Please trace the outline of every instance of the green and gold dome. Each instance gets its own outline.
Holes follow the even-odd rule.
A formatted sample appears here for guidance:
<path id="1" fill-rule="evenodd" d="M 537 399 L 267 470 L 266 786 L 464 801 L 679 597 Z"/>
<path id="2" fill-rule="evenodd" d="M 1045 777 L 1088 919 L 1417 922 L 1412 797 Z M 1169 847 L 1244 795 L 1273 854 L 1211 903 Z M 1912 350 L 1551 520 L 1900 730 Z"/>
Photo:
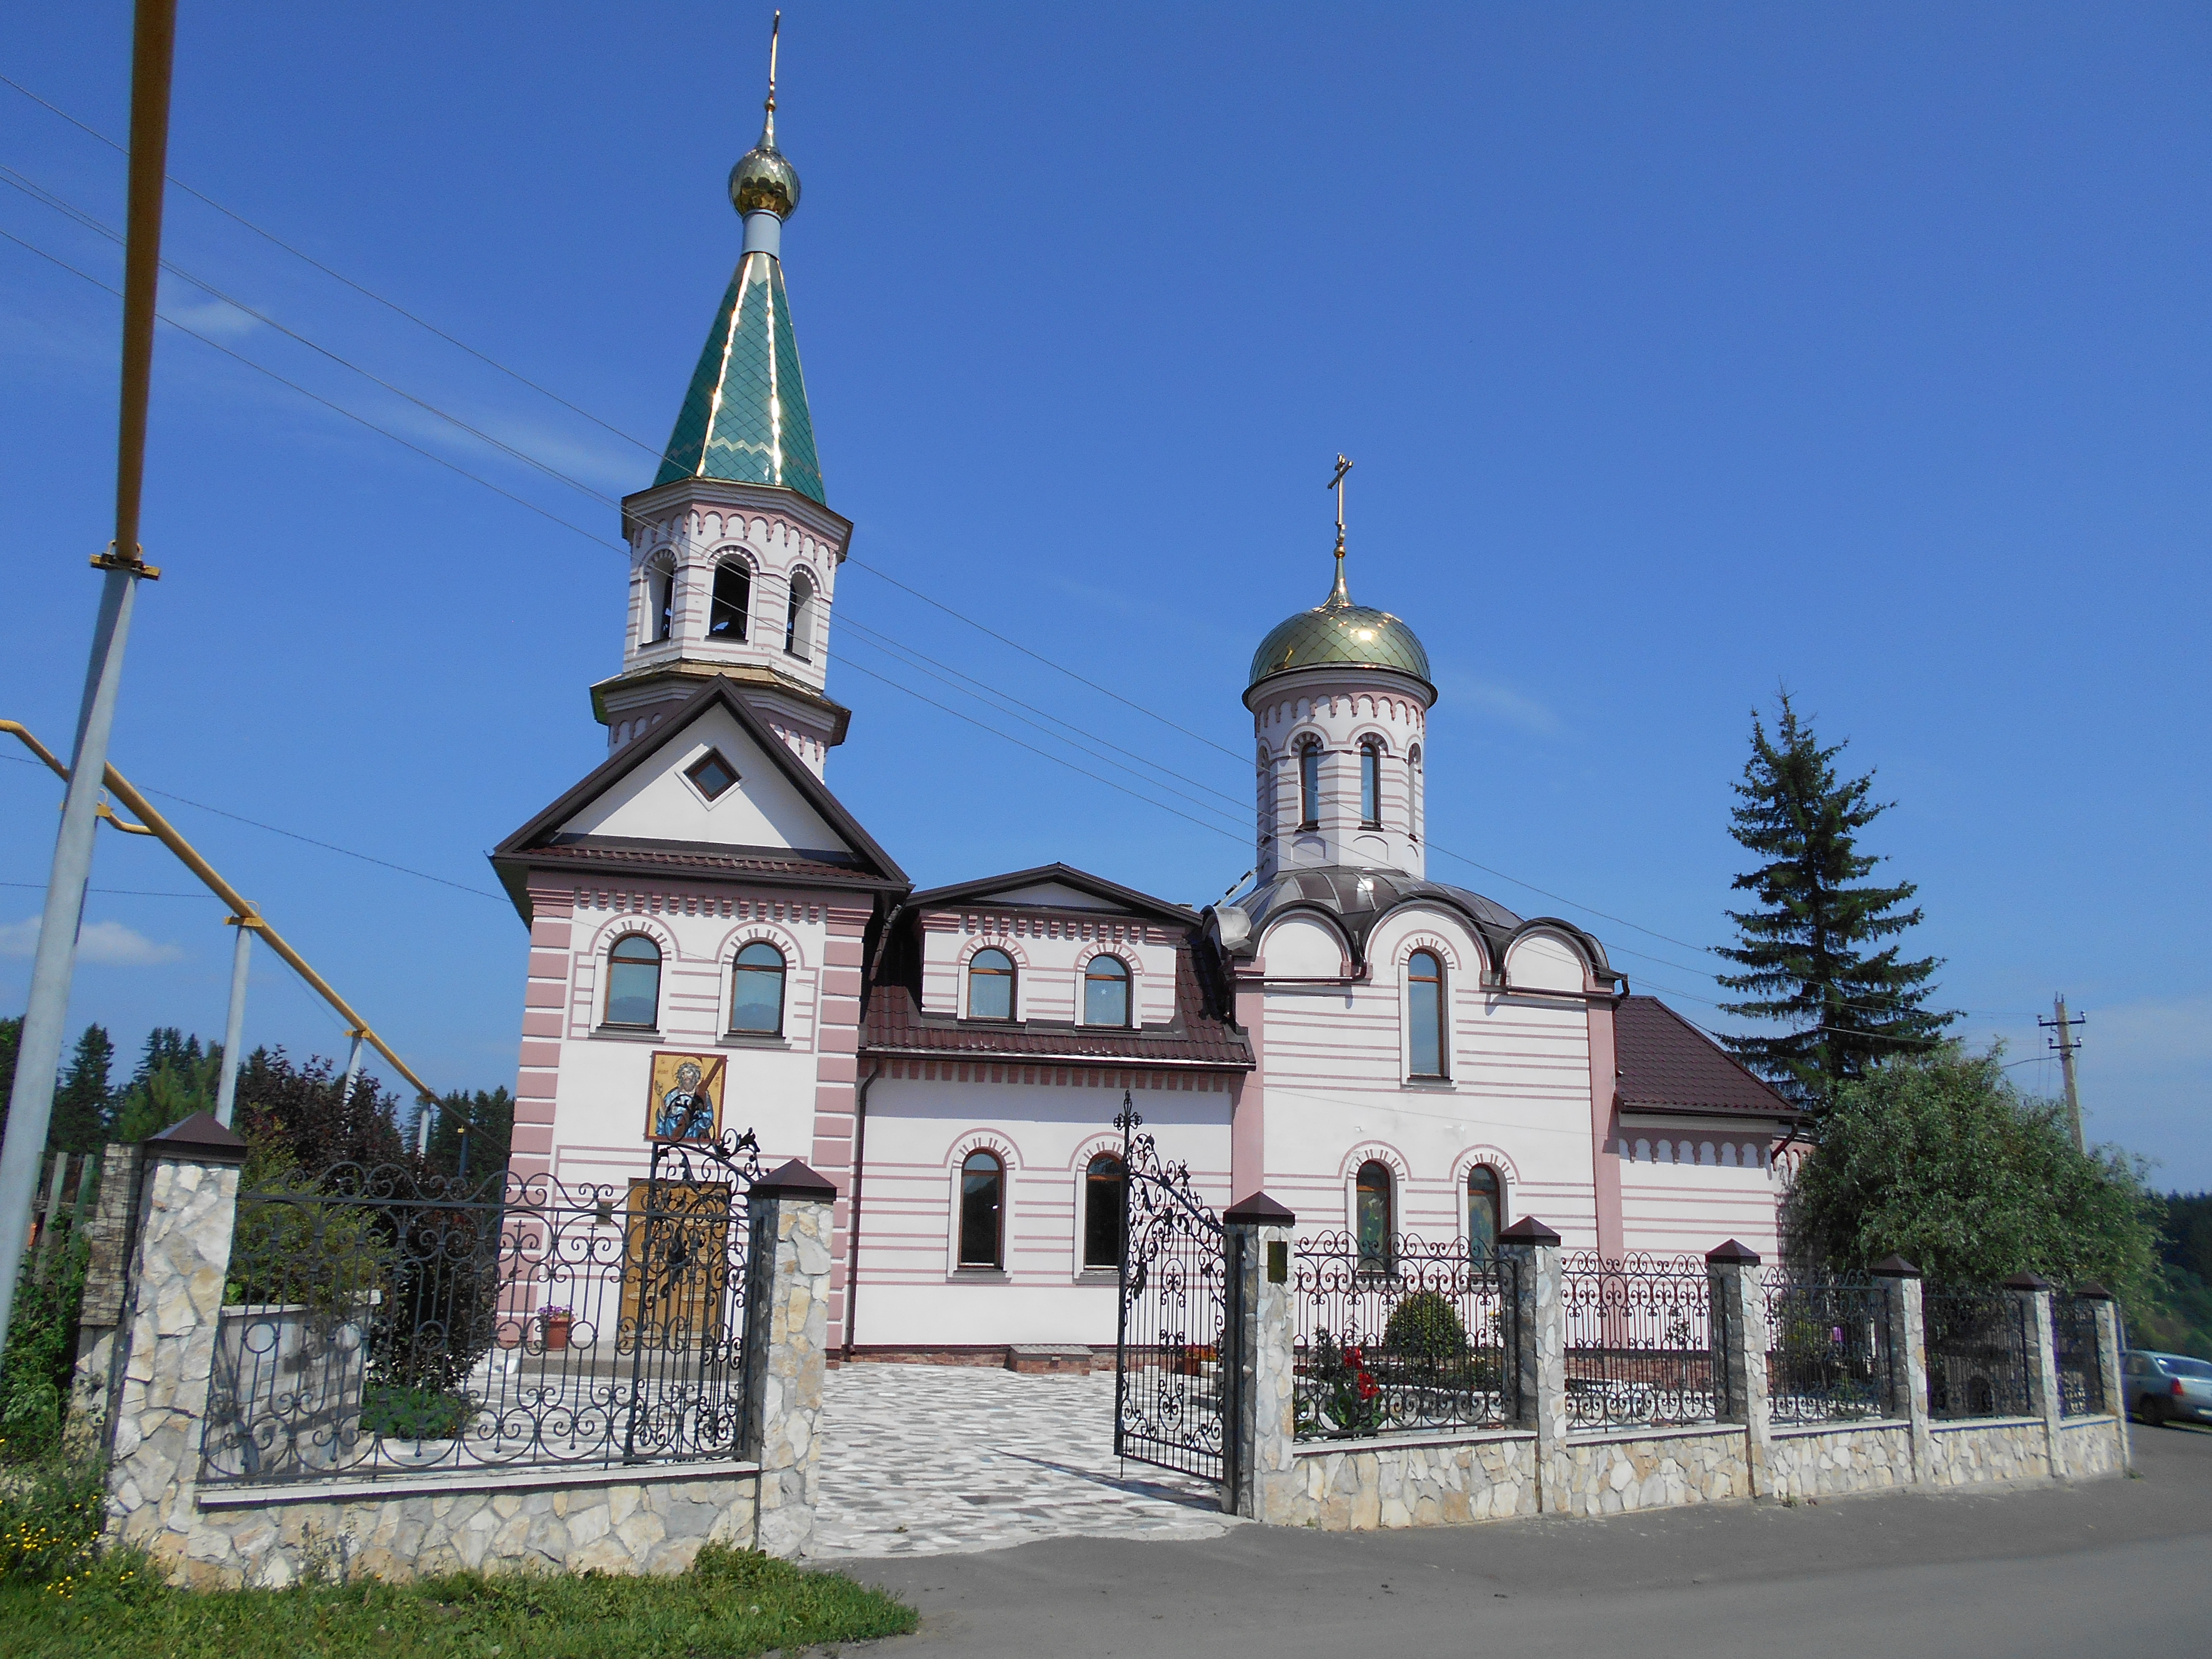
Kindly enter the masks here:
<path id="1" fill-rule="evenodd" d="M 1344 550 L 1339 545 L 1334 586 L 1322 606 L 1291 616 L 1267 634 L 1253 657 L 1248 684 L 1248 703 L 1251 690 L 1273 676 L 1317 667 L 1347 665 L 1390 669 L 1418 680 L 1434 695 L 1426 650 L 1406 622 L 1388 612 L 1352 602 L 1344 574 Z"/>

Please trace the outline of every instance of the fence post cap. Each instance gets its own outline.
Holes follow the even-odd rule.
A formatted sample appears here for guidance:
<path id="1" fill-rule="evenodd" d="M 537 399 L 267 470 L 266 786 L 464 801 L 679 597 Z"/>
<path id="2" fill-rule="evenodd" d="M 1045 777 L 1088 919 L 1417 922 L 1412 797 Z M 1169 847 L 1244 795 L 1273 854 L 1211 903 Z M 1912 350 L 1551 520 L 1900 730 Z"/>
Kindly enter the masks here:
<path id="1" fill-rule="evenodd" d="M 827 1201 L 834 1200 L 837 1191 L 833 1183 L 800 1160 L 793 1158 L 754 1182 L 750 1191 L 755 1196 L 780 1196 Z"/>
<path id="2" fill-rule="evenodd" d="M 1758 1254 L 1737 1240 L 1730 1238 L 1706 1254 L 1705 1260 L 1710 1266 L 1759 1266 L 1761 1259 Z"/>
<path id="3" fill-rule="evenodd" d="M 2049 1291 L 2051 1287 L 2051 1282 L 2033 1271 L 2025 1271 L 2008 1277 L 2002 1282 L 2006 1289 L 2025 1291 Z"/>
<path id="4" fill-rule="evenodd" d="M 1498 1236 L 1499 1242 L 1539 1245 L 1556 1245 L 1560 1243 L 1560 1235 L 1533 1216 L 1525 1216 L 1502 1231 Z"/>
<path id="5" fill-rule="evenodd" d="M 2096 1281 L 2086 1281 L 2074 1289 L 2073 1295 L 2078 1299 L 2112 1301 L 2116 1299 L 2112 1292 L 2100 1283 Z"/>
<path id="6" fill-rule="evenodd" d="M 1871 1265 L 1870 1271 L 1875 1276 L 1900 1279 L 1918 1279 L 1923 1276 L 1922 1270 L 1900 1255 L 1893 1254 Z"/>
<path id="7" fill-rule="evenodd" d="M 220 1122 L 212 1114 L 203 1111 L 195 1114 L 148 1139 L 147 1144 L 158 1156 L 178 1160 L 242 1166 L 249 1149 L 242 1138 Z"/>
<path id="8" fill-rule="evenodd" d="M 1296 1223 L 1295 1213 L 1262 1191 L 1256 1191 L 1233 1205 L 1222 1214 L 1224 1224 L 1252 1224 L 1289 1227 Z"/>

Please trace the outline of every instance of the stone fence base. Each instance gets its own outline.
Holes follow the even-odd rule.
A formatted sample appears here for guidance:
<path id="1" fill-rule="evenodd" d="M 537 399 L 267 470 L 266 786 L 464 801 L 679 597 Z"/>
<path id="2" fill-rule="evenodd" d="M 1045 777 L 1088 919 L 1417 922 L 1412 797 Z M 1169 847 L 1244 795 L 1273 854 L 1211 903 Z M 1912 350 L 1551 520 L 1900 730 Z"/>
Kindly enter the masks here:
<path id="1" fill-rule="evenodd" d="M 395 1582 L 465 1570 L 665 1573 L 683 1571 L 707 1542 L 755 1547 L 760 1468 L 753 1463 L 727 1462 L 620 1470 L 474 1469 L 447 1474 L 258 1486 L 201 1486 L 194 1525 L 184 1539 L 162 1540 L 170 1579 L 198 1589 L 281 1588 L 302 1579 L 348 1580 L 356 1576 Z"/>

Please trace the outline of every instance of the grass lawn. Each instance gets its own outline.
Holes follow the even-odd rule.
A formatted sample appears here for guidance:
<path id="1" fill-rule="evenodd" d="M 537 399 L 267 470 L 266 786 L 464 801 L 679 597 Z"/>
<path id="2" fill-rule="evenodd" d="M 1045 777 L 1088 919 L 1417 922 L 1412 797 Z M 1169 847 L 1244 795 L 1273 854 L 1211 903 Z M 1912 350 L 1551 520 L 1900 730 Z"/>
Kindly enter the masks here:
<path id="1" fill-rule="evenodd" d="M 0 1649 L 11 1659 L 77 1659 L 81 1656 L 130 1656 L 131 1659 L 350 1659 L 353 1655 L 430 1659 L 736 1659 L 775 1649 L 900 1634 L 915 1630 L 917 1615 L 902 1603 L 837 1573 L 807 1571 L 750 1553 L 708 1547 L 688 1574 L 665 1578 L 461 1575 L 402 1585 L 302 1586 L 286 1590 L 195 1594 L 166 1589 L 122 1554 L 109 1554 L 71 1578 L 45 1583 L 0 1583 Z"/>

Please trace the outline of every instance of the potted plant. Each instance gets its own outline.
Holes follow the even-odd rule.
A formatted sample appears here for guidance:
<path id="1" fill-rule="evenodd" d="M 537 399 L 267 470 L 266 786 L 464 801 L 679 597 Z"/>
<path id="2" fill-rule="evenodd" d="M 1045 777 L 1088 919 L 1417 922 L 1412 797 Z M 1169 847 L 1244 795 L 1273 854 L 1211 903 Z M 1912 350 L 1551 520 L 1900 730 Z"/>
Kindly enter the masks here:
<path id="1" fill-rule="evenodd" d="M 574 1319 L 573 1310 L 567 1306 L 548 1305 L 538 1310 L 544 1346 L 548 1351 L 560 1351 L 568 1349 Z"/>

